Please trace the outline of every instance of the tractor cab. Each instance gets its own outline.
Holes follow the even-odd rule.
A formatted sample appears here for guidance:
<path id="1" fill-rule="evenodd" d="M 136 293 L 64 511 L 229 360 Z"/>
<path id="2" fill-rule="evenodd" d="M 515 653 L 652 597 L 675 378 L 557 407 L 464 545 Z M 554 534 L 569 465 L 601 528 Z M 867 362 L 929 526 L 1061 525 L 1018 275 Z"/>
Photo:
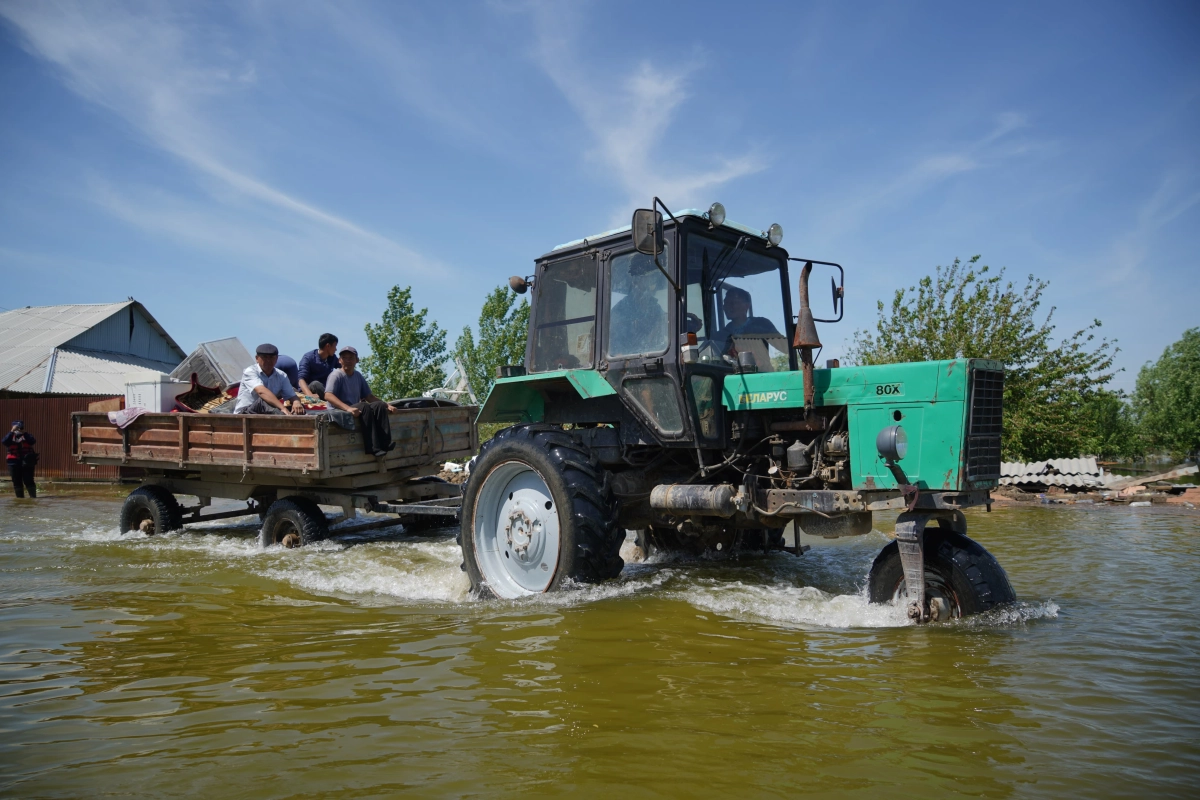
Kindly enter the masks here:
<path id="1" fill-rule="evenodd" d="M 656 211 L 638 210 L 631 226 L 563 244 L 537 260 L 534 276 L 512 279 L 517 291 L 532 289 L 532 311 L 524 374 L 530 377 L 587 370 L 601 377 L 612 393 L 568 402 L 575 421 L 606 422 L 636 421 L 636 441 L 663 445 L 720 449 L 726 445 L 720 400 L 725 377 L 737 373 L 797 370 L 796 352 L 789 346 L 795 333 L 787 252 L 779 246 L 783 231 L 776 224 L 764 232 L 725 219 L 724 208 L 716 202 L 707 212 L 689 209 L 665 218 Z M 484 422 L 500 411 L 496 407 L 484 409 Z M 572 383 L 587 379 L 577 374 L 567 376 Z"/>

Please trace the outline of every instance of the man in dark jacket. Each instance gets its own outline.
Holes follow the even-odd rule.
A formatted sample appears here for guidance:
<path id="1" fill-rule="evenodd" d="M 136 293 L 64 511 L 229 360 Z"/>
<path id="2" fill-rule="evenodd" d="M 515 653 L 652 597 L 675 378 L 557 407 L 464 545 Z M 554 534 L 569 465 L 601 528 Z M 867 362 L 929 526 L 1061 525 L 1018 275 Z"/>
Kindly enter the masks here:
<path id="1" fill-rule="evenodd" d="M 297 386 L 302 393 L 323 397 L 329 374 L 341 366 L 339 360 L 335 354 L 338 346 L 338 338 L 330 333 L 324 333 L 319 337 L 318 348 L 304 354 L 299 362 Z"/>
<path id="2" fill-rule="evenodd" d="M 31 498 L 36 498 L 36 486 L 33 478 L 36 460 L 33 446 L 36 442 L 35 438 L 24 430 L 23 422 L 19 420 L 13 422 L 10 432 L 3 437 L 2 443 L 6 450 L 6 459 L 16 498 L 23 498 L 26 488 Z"/>

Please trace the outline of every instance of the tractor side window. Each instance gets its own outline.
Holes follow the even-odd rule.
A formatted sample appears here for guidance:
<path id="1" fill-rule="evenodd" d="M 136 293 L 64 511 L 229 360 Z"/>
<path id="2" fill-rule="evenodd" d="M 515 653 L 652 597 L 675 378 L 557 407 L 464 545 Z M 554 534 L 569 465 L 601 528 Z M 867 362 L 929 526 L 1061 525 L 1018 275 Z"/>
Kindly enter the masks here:
<path id="1" fill-rule="evenodd" d="M 589 368 L 592 364 L 596 306 L 596 262 L 590 255 L 546 265 L 536 285 L 537 293 L 533 324 L 534 330 L 531 371 L 536 372 L 576 368 Z"/>
<path id="2" fill-rule="evenodd" d="M 609 263 L 609 313 L 607 351 L 609 358 L 663 353 L 667 348 L 669 337 L 668 312 L 669 305 L 668 282 L 651 257 L 640 253 L 631 253 L 613 257 Z M 665 251 L 660 255 L 660 263 L 669 264 L 669 252 Z"/>

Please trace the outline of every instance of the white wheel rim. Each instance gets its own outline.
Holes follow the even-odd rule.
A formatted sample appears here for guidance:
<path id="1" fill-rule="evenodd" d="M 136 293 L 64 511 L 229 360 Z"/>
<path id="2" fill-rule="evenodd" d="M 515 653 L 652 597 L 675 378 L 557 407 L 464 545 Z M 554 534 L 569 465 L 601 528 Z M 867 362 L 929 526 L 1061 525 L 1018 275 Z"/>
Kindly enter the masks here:
<path id="1" fill-rule="evenodd" d="M 556 575 L 560 549 L 560 530 L 557 507 L 543 478 L 527 464 L 514 461 L 501 464 L 487 475 L 477 497 L 473 518 L 475 554 L 483 579 L 498 597 L 509 599 L 544 592 L 549 588 Z"/>

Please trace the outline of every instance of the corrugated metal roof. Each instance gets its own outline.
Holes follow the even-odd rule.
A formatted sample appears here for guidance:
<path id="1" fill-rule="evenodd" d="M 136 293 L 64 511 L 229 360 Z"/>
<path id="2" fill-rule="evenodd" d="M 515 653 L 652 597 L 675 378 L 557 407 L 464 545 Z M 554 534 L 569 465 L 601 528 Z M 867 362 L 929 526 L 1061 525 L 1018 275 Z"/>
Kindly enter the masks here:
<path id="1" fill-rule="evenodd" d="M 1094 487 L 1102 487 L 1113 481 L 1117 480 L 1119 476 L 1104 475 L 1094 457 L 1069 459 L 1053 459 L 1045 461 L 1024 463 L 1018 462 L 1002 462 L 1000 485 L 1033 484 L 1047 486 L 1057 486 L 1083 488 Z"/>
<path id="2" fill-rule="evenodd" d="M 1105 486 L 1111 480 L 1113 476 L 1071 475 L 1028 475 L 1017 477 L 1002 477 L 999 481 L 1000 485 L 1034 484 L 1048 486 L 1058 486 L 1084 488 Z"/>
<path id="3" fill-rule="evenodd" d="M 128 376 L 136 374 L 148 377 L 169 373 L 172 364 L 134 356 L 65 349 L 60 349 L 57 355 L 52 381 L 49 392 L 57 394 L 73 394 L 124 395 Z"/>
<path id="4" fill-rule="evenodd" d="M 1001 462 L 1001 477 L 1012 477 L 1046 475 L 1100 475 L 1100 469 L 1094 457 L 1088 458 L 1062 459 L 1053 459 L 1045 461 L 1023 463 L 1019 462 Z"/>
<path id="5" fill-rule="evenodd" d="M 91 363 L 103 375 L 114 375 L 109 365 L 119 364 L 122 371 L 145 371 L 152 362 L 154 371 L 168 371 L 186 355 L 142 305 L 133 299 L 117 303 L 64 305 L 22 308 L 0 313 L 0 390 L 36 393 L 51 392 L 123 394 L 124 384 L 114 393 L 111 378 L 86 379 L 81 376 Z M 68 375 L 60 384 L 56 374 L 62 366 L 59 358 L 68 353 L 66 360 Z M 113 322 L 112 318 L 127 309 L 129 319 Z M 91 360 L 82 361 L 73 356 L 85 353 Z M 64 389 L 59 386 L 88 387 Z"/>

